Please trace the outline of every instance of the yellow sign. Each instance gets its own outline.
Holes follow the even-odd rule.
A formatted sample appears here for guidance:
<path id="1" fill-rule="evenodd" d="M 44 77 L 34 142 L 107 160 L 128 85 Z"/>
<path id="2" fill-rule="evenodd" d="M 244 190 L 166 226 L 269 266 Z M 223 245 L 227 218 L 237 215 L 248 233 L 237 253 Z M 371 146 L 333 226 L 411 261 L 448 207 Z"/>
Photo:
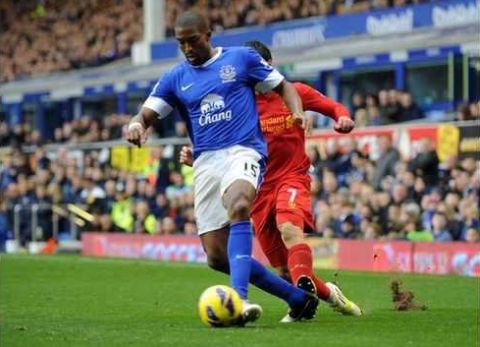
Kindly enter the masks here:
<path id="1" fill-rule="evenodd" d="M 134 147 L 130 148 L 125 146 L 116 146 L 111 149 L 111 166 L 116 169 L 139 173 L 143 173 L 146 166 L 148 165 L 150 156 L 150 150 L 147 148 L 138 148 Z"/>
<path id="2" fill-rule="evenodd" d="M 145 169 L 145 168 L 149 163 L 150 154 L 150 150 L 149 149 L 144 147 L 140 148 L 136 147 L 132 147 L 134 148 L 131 148 L 131 154 L 130 158 L 131 158 L 129 170 L 130 169 L 131 172 L 143 173 Z"/>
<path id="3" fill-rule="evenodd" d="M 130 155 L 129 148 L 125 146 L 116 146 L 111 149 L 111 166 L 116 169 L 123 170 L 128 170 L 129 166 L 130 159 Z"/>
<path id="4" fill-rule="evenodd" d="M 440 125 L 437 129 L 437 154 L 440 161 L 445 161 L 448 157 L 457 156 L 458 152 L 460 136 L 460 132 L 457 126 L 446 124 L 444 125 Z"/>

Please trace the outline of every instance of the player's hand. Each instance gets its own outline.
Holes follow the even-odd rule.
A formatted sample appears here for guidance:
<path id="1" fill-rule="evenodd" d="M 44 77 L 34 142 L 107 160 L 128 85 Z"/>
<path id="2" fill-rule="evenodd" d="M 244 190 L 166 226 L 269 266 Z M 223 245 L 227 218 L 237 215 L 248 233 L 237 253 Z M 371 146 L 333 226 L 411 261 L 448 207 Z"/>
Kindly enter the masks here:
<path id="1" fill-rule="evenodd" d="M 295 123 L 301 127 L 301 128 L 305 129 L 306 125 L 306 120 L 304 114 L 300 112 L 294 112 L 292 115 L 294 123 Z"/>
<path id="2" fill-rule="evenodd" d="M 127 127 L 127 141 L 135 145 L 140 148 L 146 141 L 147 139 L 147 135 L 146 130 L 140 122 L 136 121 L 132 122 L 130 122 Z"/>
<path id="3" fill-rule="evenodd" d="M 342 116 L 338 118 L 338 119 L 334 124 L 334 130 L 339 133 L 344 133 L 342 134 L 350 133 L 354 128 L 355 124 L 353 120 L 350 117 L 346 116 Z"/>
<path id="4" fill-rule="evenodd" d="M 311 114 L 309 114 L 304 117 L 306 118 L 305 125 L 305 133 L 306 135 L 310 135 L 312 132 L 314 120 L 314 116 Z"/>
<path id="5" fill-rule="evenodd" d="M 188 146 L 183 146 L 181 149 L 179 157 L 179 161 L 180 163 L 191 167 L 193 164 L 193 152 L 192 147 Z"/>

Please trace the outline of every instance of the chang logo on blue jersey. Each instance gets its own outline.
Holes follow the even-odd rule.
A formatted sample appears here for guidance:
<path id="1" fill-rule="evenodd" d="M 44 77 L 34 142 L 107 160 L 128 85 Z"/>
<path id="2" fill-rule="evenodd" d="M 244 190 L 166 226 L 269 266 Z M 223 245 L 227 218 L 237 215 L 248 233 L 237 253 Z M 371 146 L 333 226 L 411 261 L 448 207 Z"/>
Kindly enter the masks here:
<path id="1" fill-rule="evenodd" d="M 230 121 L 232 117 L 232 110 L 225 110 L 225 103 L 223 97 L 217 94 L 208 94 L 200 103 L 201 116 L 199 118 L 199 125 L 203 126 L 224 120 L 226 121 Z"/>
<path id="2" fill-rule="evenodd" d="M 256 106 L 255 89 L 265 92 L 274 88 L 283 80 L 283 76 L 264 61 L 256 51 L 247 47 L 232 47 L 226 48 L 218 47 L 215 55 L 201 66 L 192 66 L 186 61 L 176 66 L 162 77 L 154 87 L 144 106 L 153 110 L 162 118 L 168 115 L 173 108 L 177 109 L 186 123 L 193 146 L 195 159 L 203 151 L 222 149 L 237 145 L 241 145 L 252 148 L 266 157 L 266 145 L 259 124 L 259 118 Z"/>

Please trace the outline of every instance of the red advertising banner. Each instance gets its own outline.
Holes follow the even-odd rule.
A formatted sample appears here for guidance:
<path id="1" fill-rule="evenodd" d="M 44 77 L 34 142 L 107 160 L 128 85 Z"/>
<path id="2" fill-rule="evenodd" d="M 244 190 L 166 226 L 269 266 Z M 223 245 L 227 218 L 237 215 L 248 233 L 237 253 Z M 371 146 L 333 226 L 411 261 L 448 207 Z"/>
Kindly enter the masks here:
<path id="1" fill-rule="evenodd" d="M 471 244 L 450 242 L 452 243 L 417 243 L 413 244 L 413 259 L 414 263 L 413 272 L 418 273 L 441 274 L 448 274 L 453 273 L 462 275 L 480 277 L 480 244 Z"/>
<path id="2" fill-rule="evenodd" d="M 87 256 L 104 257 L 137 258 L 152 259 L 165 261 L 206 263 L 206 256 L 201 245 L 200 240 L 197 236 L 176 235 L 162 236 L 141 235 L 114 233 L 82 233 L 82 254 Z M 254 243 L 254 257 L 265 264 L 267 260 L 256 243 Z"/>
<path id="3" fill-rule="evenodd" d="M 383 272 L 407 272 L 437 274 L 455 274 L 480 277 L 480 244 L 469 244 L 461 242 L 437 243 L 413 243 L 401 241 L 384 242 L 351 240 L 337 240 L 338 246 L 338 269 Z"/>
<path id="4" fill-rule="evenodd" d="M 411 272 L 412 268 L 412 243 L 400 241 L 385 242 L 350 240 L 338 240 L 338 264 L 340 269 L 382 272 Z"/>
<path id="5" fill-rule="evenodd" d="M 314 265 L 319 268 L 382 272 L 392 272 L 440 274 L 455 274 L 480 277 L 480 244 L 469 244 L 460 242 L 442 243 L 414 243 L 403 241 L 394 241 L 388 242 L 380 241 L 344 240 L 325 240 L 321 238 L 308 238 L 307 241 L 312 248 L 314 257 Z M 82 254 L 87 256 L 104 257 L 137 258 L 152 259 L 165 261 L 205 263 L 206 257 L 198 237 L 194 236 L 173 235 L 168 236 L 135 235 L 129 234 L 83 233 L 82 238 Z M 263 263 L 268 264 L 267 260 L 255 240 L 254 245 L 254 257 Z"/>

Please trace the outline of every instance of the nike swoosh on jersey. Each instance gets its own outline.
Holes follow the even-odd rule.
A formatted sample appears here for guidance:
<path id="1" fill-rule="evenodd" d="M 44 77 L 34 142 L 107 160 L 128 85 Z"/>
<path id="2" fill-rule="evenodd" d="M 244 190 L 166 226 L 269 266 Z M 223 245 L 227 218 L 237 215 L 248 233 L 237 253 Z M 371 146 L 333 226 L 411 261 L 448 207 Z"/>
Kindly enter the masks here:
<path id="1" fill-rule="evenodd" d="M 184 91 L 185 91 L 191 87 L 192 87 L 194 83 L 190 83 L 190 84 L 183 86 L 181 86 L 181 90 Z"/>

